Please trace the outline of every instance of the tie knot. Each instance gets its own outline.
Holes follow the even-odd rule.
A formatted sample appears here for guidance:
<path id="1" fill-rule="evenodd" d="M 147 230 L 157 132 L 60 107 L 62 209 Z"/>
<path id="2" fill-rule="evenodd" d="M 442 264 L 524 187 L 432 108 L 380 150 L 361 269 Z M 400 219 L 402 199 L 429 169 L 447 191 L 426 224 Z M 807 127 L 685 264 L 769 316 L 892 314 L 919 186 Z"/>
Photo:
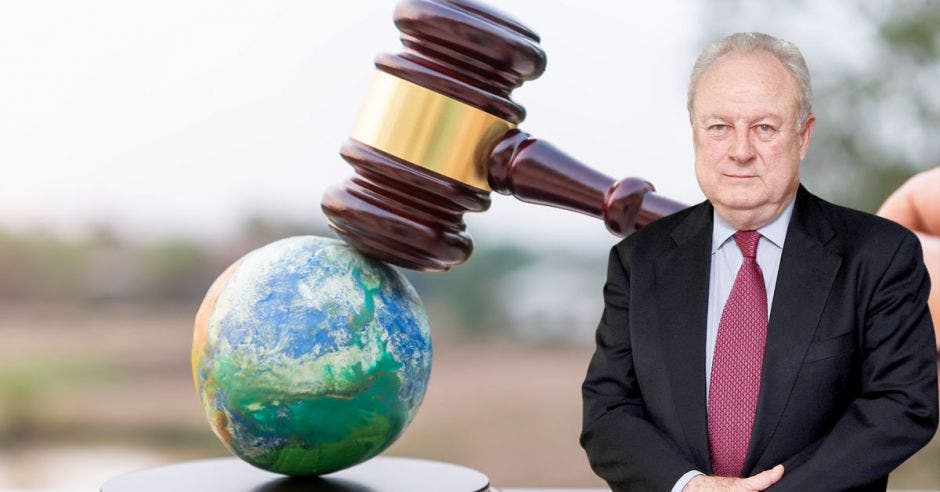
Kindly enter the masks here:
<path id="1" fill-rule="evenodd" d="M 760 232 L 753 230 L 749 230 L 745 231 L 739 231 L 734 234 L 735 240 L 744 257 L 755 258 L 758 244 L 760 237 Z"/>

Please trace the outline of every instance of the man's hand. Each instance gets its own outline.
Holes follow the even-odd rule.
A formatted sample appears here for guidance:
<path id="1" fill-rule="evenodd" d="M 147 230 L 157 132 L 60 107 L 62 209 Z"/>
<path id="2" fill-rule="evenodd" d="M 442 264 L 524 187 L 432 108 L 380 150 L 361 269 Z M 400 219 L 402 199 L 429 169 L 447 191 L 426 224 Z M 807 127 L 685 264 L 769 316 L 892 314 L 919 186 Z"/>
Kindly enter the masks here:
<path id="1" fill-rule="evenodd" d="M 748 492 L 763 491 L 781 479 L 784 473 L 784 466 L 780 464 L 771 469 L 757 474 L 748 478 L 735 478 L 719 477 L 700 475 L 694 478 L 683 488 L 683 492 Z"/>

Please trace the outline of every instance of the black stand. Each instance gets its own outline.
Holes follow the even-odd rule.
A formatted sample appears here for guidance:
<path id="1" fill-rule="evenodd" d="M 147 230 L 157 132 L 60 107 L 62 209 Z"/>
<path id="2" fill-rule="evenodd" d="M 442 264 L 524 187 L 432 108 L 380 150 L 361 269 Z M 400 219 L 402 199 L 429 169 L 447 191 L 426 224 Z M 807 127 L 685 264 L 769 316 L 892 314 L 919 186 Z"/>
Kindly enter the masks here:
<path id="1" fill-rule="evenodd" d="M 310 478 L 291 478 L 258 469 L 233 457 L 179 463 L 126 474 L 110 480 L 101 487 L 102 492 L 312 492 L 498 492 L 490 487 L 488 477 L 473 469 L 448 463 L 409 458 L 389 457 L 377 457 L 355 466 L 322 477 Z"/>

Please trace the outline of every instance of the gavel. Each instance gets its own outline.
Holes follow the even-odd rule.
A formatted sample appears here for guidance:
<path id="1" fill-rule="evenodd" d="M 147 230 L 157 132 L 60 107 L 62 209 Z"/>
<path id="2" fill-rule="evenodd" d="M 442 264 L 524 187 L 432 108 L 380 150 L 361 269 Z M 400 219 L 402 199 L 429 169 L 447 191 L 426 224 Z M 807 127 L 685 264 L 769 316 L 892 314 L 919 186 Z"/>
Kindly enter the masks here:
<path id="1" fill-rule="evenodd" d="M 613 179 L 572 158 L 550 144 L 516 128 L 525 116 L 525 109 L 509 97 L 512 90 L 544 73 L 547 58 L 534 31 L 499 11 L 469 0 L 405 0 L 396 5 L 394 19 L 404 50 L 396 55 L 381 54 L 375 59 L 376 72 L 348 140 L 339 151 L 356 173 L 342 184 L 328 187 L 320 202 L 333 230 L 353 247 L 368 256 L 395 265 L 421 271 L 445 271 L 469 259 L 474 245 L 463 221 L 464 212 L 483 212 L 490 207 L 490 191 L 513 196 L 523 201 L 556 207 L 601 218 L 611 233 L 623 237 L 658 218 L 686 207 L 657 193 L 651 183 L 639 178 Z"/>

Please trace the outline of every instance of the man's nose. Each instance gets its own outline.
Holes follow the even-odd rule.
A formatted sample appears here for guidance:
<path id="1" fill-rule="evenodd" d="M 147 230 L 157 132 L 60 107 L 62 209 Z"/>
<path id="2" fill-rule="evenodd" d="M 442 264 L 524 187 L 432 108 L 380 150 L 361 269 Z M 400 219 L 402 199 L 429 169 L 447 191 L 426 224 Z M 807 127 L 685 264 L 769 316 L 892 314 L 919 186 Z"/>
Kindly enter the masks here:
<path id="1" fill-rule="evenodd" d="M 749 163 L 755 157 L 755 150 L 751 140 L 751 135 L 747 128 L 735 128 L 733 141 L 730 156 L 734 161 L 743 164 Z"/>

